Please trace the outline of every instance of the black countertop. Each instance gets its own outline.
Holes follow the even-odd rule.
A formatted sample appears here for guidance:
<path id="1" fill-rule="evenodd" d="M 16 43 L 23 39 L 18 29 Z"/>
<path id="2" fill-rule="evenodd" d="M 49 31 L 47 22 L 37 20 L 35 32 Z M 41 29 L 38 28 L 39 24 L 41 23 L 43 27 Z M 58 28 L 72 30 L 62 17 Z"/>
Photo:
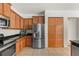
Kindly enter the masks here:
<path id="1" fill-rule="evenodd" d="M 73 45 L 79 47 L 79 40 L 69 40 L 71 41 L 71 45 Z"/>

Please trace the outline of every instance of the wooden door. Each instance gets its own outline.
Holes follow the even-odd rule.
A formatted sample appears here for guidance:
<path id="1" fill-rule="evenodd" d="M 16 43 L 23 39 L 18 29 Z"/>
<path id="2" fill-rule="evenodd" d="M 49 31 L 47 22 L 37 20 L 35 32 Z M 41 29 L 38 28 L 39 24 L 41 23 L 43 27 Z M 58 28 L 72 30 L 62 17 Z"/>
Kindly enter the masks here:
<path id="1" fill-rule="evenodd" d="M 64 22 L 62 17 L 49 17 L 48 20 L 48 47 L 63 47 L 64 45 L 64 23 L 63 25 Z"/>
<path id="2" fill-rule="evenodd" d="M 0 3 L 0 15 L 4 14 L 3 13 L 3 5 L 4 4 Z"/>
<path id="3" fill-rule="evenodd" d="M 11 11 L 10 20 L 10 28 L 16 28 L 16 25 L 15 22 L 16 24 L 15 13 L 14 11 Z"/>
<path id="4" fill-rule="evenodd" d="M 10 10 L 11 12 L 10 5 L 11 4 L 5 3 L 3 5 L 3 12 L 5 16 L 9 17 L 10 15 Z"/>
<path id="5" fill-rule="evenodd" d="M 63 47 L 64 43 L 64 36 L 63 31 L 64 33 L 64 27 L 63 29 L 64 25 L 60 24 L 59 24 L 57 25 L 56 26 L 56 47 Z"/>

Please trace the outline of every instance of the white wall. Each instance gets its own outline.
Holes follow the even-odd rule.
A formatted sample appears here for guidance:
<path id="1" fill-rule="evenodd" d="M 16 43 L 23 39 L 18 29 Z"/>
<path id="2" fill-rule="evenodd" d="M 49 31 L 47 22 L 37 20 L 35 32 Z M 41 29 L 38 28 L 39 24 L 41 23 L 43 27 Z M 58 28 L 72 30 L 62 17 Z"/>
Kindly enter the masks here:
<path id="1" fill-rule="evenodd" d="M 68 29 L 67 27 L 68 31 L 68 35 L 66 36 L 68 36 L 68 40 L 75 40 L 77 39 L 77 21 L 76 17 L 69 17 L 68 20 Z M 67 42 L 70 43 L 69 41 Z"/>
<path id="2" fill-rule="evenodd" d="M 46 24 L 45 29 L 45 46 L 47 49 L 48 45 L 48 17 L 64 17 L 64 46 L 65 48 L 68 44 L 68 25 L 69 27 L 68 21 L 68 17 L 79 17 L 79 11 L 55 11 L 49 10 L 45 10 L 45 26 Z"/>

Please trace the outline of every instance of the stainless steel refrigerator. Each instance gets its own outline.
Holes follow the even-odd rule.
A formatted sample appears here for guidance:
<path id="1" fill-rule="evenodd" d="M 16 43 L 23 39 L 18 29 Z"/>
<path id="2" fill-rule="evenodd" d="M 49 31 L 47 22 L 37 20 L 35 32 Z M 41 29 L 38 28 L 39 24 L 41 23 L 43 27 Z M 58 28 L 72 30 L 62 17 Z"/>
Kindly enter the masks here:
<path id="1" fill-rule="evenodd" d="M 45 46 L 45 42 L 44 29 L 44 24 L 33 24 L 32 28 L 33 34 L 33 38 L 32 42 L 33 40 L 32 47 L 35 48 L 44 48 Z"/>

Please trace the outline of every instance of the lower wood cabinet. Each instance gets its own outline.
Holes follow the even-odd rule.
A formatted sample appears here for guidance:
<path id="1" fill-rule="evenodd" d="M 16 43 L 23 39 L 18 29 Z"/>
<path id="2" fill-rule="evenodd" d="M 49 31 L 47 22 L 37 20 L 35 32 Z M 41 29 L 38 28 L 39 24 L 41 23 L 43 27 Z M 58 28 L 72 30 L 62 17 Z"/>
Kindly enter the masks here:
<path id="1" fill-rule="evenodd" d="M 16 55 L 18 55 L 22 50 L 25 46 L 25 37 L 20 37 L 22 38 L 17 39 L 16 44 Z"/>
<path id="2" fill-rule="evenodd" d="M 17 38 L 16 45 L 16 55 L 20 55 L 19 54 L 22 50 L 23 48 L 28 47 L 32 47 L 32 36 L 24 36 L 22 37 L 18 39 Z"/>
<path id="3" fill-rule="evenodd" d="M 21 50 L 21 40 L 17 40 L 16 43 L 16 54 L 17 56 L 20 52 Z"/>
<path id="4" fill-rule="evenodd" d="M 32 36 L 27 36 L 27 47 L 32 47 Z"/>

